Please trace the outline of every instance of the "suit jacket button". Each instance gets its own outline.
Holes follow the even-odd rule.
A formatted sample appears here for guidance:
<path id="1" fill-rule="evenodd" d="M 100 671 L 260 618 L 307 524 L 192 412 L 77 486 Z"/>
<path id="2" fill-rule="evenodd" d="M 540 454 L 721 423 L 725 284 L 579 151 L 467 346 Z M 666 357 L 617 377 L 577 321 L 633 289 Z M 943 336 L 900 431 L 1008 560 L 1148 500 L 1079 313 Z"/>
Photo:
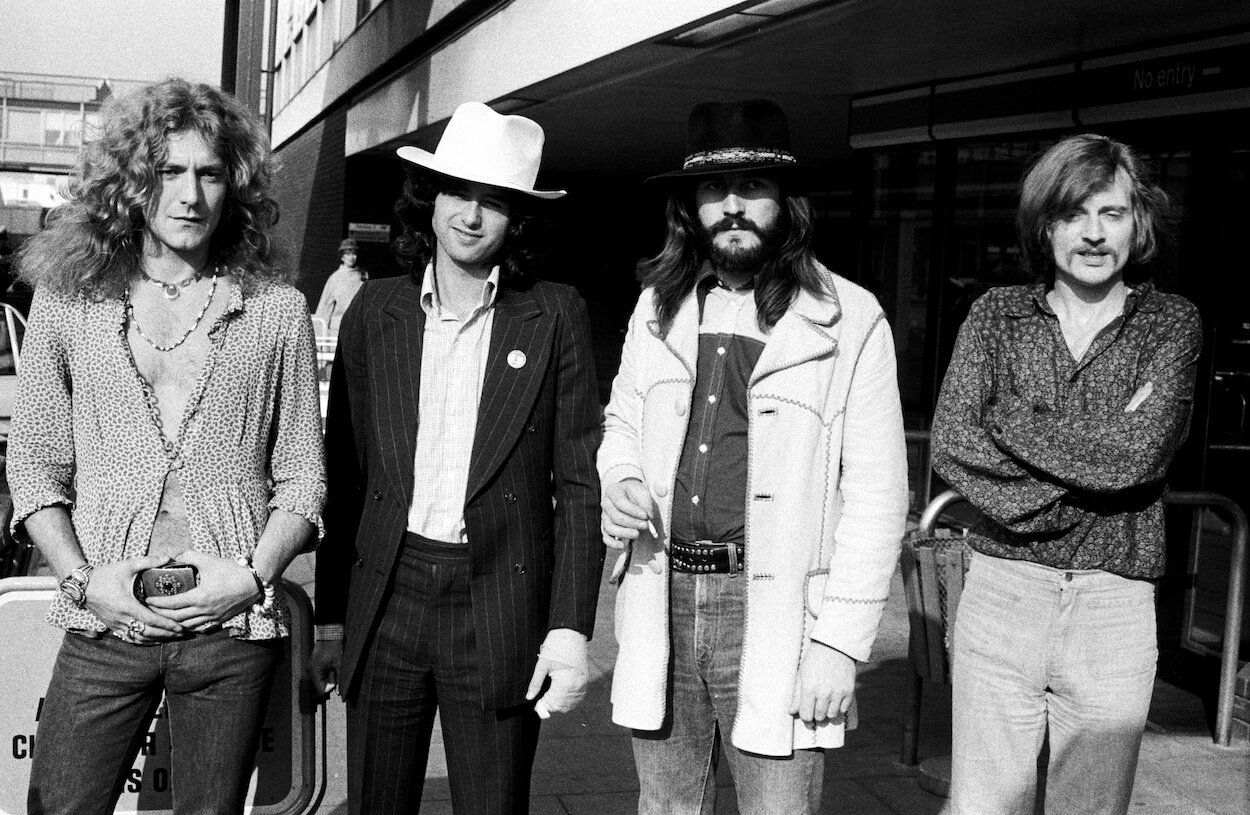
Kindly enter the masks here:
<path id="1" fill-rule="evenodd" d="M 363 558 L 358 558 L 354 564 L 358 567 L 362 567 L 366 564 Z"/>
<path id="2" fill-rule="evenodd" d="M 524 564 L 520 563 L 516 563 L 513 567 L 513 571 L 517 574 L 524 574 L 526 570 Z"/>
<path id="3" fill-rule="evenodd" d="M 376 490 L 373 493 L 373 497 L 375 501 L 381 501 L 383 497 L 383 492 Z"/>
<path id="4" fill-rule="evenodd" d="M 535 425 L 531 424 L 527 426 L 526 431 L 528 433 L 532 433 L 536 432 L 536 428 Z"/>
<path id="5" fill-rule="evenodd" d="M 504 497 L 505 501 L 511 504 L 515 504 L 517 500 L 516 495 L 512 492 L 506 492 L 503 497 Z"/>

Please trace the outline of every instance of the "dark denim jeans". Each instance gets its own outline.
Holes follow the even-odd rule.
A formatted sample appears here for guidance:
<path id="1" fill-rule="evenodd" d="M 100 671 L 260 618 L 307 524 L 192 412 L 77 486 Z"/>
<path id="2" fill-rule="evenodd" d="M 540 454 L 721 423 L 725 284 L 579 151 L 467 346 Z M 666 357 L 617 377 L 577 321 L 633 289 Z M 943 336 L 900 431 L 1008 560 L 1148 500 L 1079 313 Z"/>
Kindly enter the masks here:
<path id="1" fill-rule="evenodd" d="M 273 675 L 283 655 L 282 641 L 242 642 L 220 632 L 154 646 L 134 646 L 111 636 L 96 638 L 67 634 L 61 646 L 38 726 L 28 799 L 29 815 L 111 813 L 164 690 L 171 742 L 171 781 L 174 811 L 177 815 L 242 813 Z"/>
<path id="2" fill-rule="evenodd" d="M 724 749 L 735 783 L 741 815 L 799 815 L 817 812 L 823 788 L 824 752 L 820 750 L 797 750 L 789 757 L 764 756 L 737 749 L 729 743 L 738 703 L 738 681 L 744 625 L 747 580 L 744 575 L 671 573 L 671 626 L 672 652 L 666 722 L 660 731 L 634 731 L 633 748 L 640 784 L 640 815 L 711 815 L 715 806 L 717 747 Z"/>

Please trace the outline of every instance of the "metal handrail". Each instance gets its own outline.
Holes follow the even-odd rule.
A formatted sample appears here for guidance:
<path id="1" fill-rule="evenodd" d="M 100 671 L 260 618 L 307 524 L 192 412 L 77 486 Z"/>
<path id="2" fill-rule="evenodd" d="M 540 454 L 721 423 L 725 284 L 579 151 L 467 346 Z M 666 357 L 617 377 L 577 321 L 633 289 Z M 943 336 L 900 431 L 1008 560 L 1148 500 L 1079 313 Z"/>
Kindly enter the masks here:
<path id="1" fill-rule="evenodd" d="M 919 497 L 921 503 L 927 505 L 931 496 L 933 472 L 931 464 L 931 432 L 927 430 L 905 430 L 905 444 L 910 445 L 916 445 L 919 449 L 920 492 Z"/>
<path id="2" fill-rule="evenodd" d="M 932 499 L 926 506 L 918 522 L 917 533 L 924 537 L 931 537 L 934 533 L 938 519 L 945 510 L 954 504 L 967 501 L 968 500 L 957 491 L 948 489 Z"/>
<path id="3" fill-rule="evenodd" d="M 0 307 L 4 312 L 5 325 L 10 341 L 15 373 L 20 375 L 21 371 L 20 340 L 19 342 L 17 327 L 20 323 L 23 334 L 27 328 L 27 322 L 25 316 L 13 306 L 7 303 L 0 303 Z"/>
<path id="4" fill-rule="evenodd" d="M 1230 558 L 1228 593 L 1225 611 L 1225 627 L 1221 660 L 1221 666 L 1216 725 L 1216 743 L 1226 747 L 1231 745 L 1232 723 L 1236 676 L 1238 668 L 1242 618 L 1244 610 L 1248 539 L 1250 535 L 1250 524 L 1244 511 L 1238 504 L 1225 496 L 1207 491 L 1181 491 L 1168 493 L 1163 500 L 1169 504 L 1211 508 L 1221 510 L 1233 524 L 1233 543 Z"/>
<path id="5" fill-rule="evenodd" d="M 1175 491 L 1165 494 L 1165 504 L 1210 508 L 1219 510 L 1226 514 L 1233 527 L 1233 544 L 1230 559 L 1229 579 L 1217 709 L 1215 741 L 1221 746 L 1231 746 L 1232 724 L 1236 676 L 1238 670 L 1242 617 L 1244 612 L 1247 562 L 1247 545 L 1250 538 L 1250 524 L 1245 513 L 1238 504 L 1225 496 L 1207 491 Z M 951 505 L 966 500 L 961 494 L 954 490 L 946 490 L 928 504 L 919 521 L 918 534 L 931 536 L 943 511 Z"/>

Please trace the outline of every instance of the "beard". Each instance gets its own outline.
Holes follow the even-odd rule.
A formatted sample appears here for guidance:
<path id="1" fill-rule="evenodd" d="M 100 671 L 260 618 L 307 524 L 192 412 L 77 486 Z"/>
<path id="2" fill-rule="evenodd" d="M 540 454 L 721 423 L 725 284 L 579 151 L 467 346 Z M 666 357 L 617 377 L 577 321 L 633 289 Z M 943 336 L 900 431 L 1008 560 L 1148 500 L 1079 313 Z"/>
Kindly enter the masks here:
<path id="1" fill-rule="evenodd" d="M 781 228 L 779 221 L 764 229 L 751 220 L 741 217 L 728 217 L 702 230 L 702 239 L 707 256 L 716 269 L 733 274 L 752 276 L 778 255 Z M 743 246 L 721 247 L 715 244 L 715 236 L 732 229 L 748 231 L 758 236 L 759 244 L 749 247 Z"/>

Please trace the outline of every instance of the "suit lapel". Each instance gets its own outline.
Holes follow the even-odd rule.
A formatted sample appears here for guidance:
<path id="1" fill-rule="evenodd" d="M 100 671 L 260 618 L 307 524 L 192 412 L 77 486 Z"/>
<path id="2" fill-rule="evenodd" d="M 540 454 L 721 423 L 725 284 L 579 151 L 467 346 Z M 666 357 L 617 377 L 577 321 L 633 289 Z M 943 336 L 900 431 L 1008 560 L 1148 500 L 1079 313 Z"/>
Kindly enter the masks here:
<path id="1" fill-rule="evenodd" d="M 554 316 L 544 313 L 532 295 L 503 286 L 496 304 L 477 420 L 466 493 L 466 504 L 473 500 L 499 468 L 513 447 L 540 389 L 549 362 Z"/>
<path id="2" fill-rule="evenodd" d="M 383 308 L 380 343 L 372 367 L 377 379 L 374 383 L 377 393 L 386 395 L 376 401 L 375 406 L 379 449 L 385 452 L 382 465 L 402 499 L 406 500 L 412 496 L 415 449 L 418 425 L 423 336 L 426 317 L 420 303 L 420 285 L 412 282 L 397 289 Z"/>

